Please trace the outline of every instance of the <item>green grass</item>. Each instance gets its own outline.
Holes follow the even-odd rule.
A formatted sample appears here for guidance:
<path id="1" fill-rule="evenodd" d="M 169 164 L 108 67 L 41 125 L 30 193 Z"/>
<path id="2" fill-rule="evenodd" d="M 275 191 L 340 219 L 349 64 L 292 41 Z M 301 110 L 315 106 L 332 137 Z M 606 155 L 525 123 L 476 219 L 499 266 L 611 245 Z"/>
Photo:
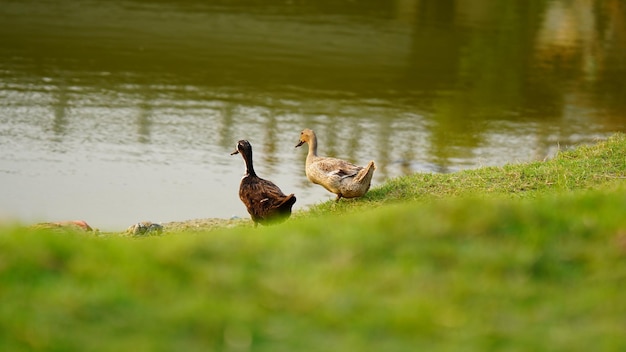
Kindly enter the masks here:
<path id="1" fill-rule="evenodd" d="M 618 134 L 607 141 L 565 152 L 550 161 L 466 171 L 448 175 L 420 174 L 389 181 L 360 200 L 324 203 L 280 225 L 255 229 L 246 226 L 196 233 L 181 232 L 142 238 L 91 235 L 14 226 L 0 230 L 0 350 L 101 351 L 138 350 L 161 351 L 417 351 L 481 351 L 490 350 L 533 351 L 620 351 L 626 349 L 626 215 L 626 138 Z"/>

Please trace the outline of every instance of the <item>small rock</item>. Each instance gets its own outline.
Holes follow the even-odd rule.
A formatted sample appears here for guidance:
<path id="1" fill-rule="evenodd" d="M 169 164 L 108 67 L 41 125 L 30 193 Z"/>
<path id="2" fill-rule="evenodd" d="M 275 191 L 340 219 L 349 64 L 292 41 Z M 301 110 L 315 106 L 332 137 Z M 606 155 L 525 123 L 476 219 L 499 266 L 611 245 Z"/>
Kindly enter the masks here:
<path id="1" fill-rule="evenodd" d="M 87 232 L 91 232 L 96 234 L 100 233 L 98 229 L 94 229 L 83 220 L 73 220 L 71 221 L 49 222 L 40 223 L 33 225 L 34 228 L 43 229 L 56 229 L 77 230 Z"/>
<path id="2" fill-rule="evenodd" d="M 147 221 L 143 221 L 132 225 L 127 228 L 126 233 L 131 235 L 138 236 L 154 234 L 161 234 L 163 231 L 163 226 L 159 224 Z"/>

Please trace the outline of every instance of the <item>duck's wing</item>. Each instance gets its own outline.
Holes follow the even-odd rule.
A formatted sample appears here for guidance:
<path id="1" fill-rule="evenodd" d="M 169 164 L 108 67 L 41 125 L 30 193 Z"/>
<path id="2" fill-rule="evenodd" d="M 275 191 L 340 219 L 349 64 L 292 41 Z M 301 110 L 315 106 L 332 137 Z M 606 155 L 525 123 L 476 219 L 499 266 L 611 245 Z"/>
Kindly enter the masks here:
<path id="1" fill-rule="evenodd" d="M 268 209 L 280 206 L 285 200 L 287 198 L 291 197 L 292 195 L 288 196 L 284 194 L 280 188 L 272 182 L 268 180 L 263 179 L 259 179 L 256 185 L 256 199 L 263 207 Z"/>
<path id="2" fill-rule="evenodd" d="M 268 180 L 260 179 L 259 182 L 258 207 L 258 216 L 263 219 L 263 221 L 275 220 L 279 217 L 286 218 L 291 214 L 291 209 L 296 200 L 295 194 L 285 195 L 281 190 L 281 189 L 272 182 Z"/>
<path id="3" fill-rule="evenodd" d="M 295 194 L 291 194 L 287 196 L 277 197 L 268 197 L 261 199 L 261 203 L 268 211 L 270 210 L 282 208 L 288 209 L 290 211 L 292 207 L 296 200 Z"/>
<path id="4" fill-rule="evenodd" d="M 341 159 L 331 158 L 323 158 L 315 162 L 315 166 L 321 171 L 329 175 L 335 175 L 341 178 L 353 177 L 356 176 L 359 171 L 363 169 L 362 167 L 353 164 Z"/>
<path id="5" fill-rule="evenodd" d="M 293 194 L 286 196 L 273 182 L 256 177 L 248 179 L 243 178 L 240 188 L 240 198 L 246 207 L 249 213 L 255 221 L 264 221 L 278 213 L 291 213 L 291 206 L 295 203 L 296 199 Z"/>

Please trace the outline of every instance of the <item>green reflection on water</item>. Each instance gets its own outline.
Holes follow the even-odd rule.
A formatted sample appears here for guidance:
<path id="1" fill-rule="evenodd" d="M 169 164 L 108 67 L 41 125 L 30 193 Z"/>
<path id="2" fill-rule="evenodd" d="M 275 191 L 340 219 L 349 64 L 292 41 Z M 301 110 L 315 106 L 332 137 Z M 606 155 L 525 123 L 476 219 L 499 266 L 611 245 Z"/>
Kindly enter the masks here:
<path id="1" fill-rule="evenodd" d="M 319 123 L 317 116 L 344 116 L 324 105 L 329 100 L 357 109 L 349 113 L 354 131 L 373 118 L 382 143 L 398 143 L 390 126 L 414 112 L 428 121 L 413 128 L 429 130 L 430 161 L 443 166 L 472 153 L 472 148 L 483 145 L 493 121 L 512 121 L 559 127 L 564 135 L 582 133 L 571 128 L 596 123 L 601 131 L 624 130 L 626 64 L 622 58 L 626 48 L 625 6 L 619 1 L 467 1 L 441 0 L 260 2 L 254 1 L 78 1 L 57 0 L 42 3 L 38 1 L 9 1 L 0 8 L 0 33 L 3 43 L 0 55 L 4 89 L 46 90 L 49 85 L 59 90 L 54 130 L 58 135 L 64 129 L 63 104 L 74 104 L 63 96 L 67 87 L 74 87 L 73 98 L 80 94 L 80 90 L 139 94 L 135 105 L 143 111 L 136 120 L 139 143 L 150 143 L 152 103 L 164 98 L 176 107 L 187 107 L 210 98 L 236 105 L 260 106 L 271 110 L 265 133 L 270 139 L 277 134 L 270 117 L 284 112 L 301 115 L 302 125 Z M 350 156 L 359 146 L 353 138 L 346 153 Z M 221 124 L 237 123 L 227 114 Z M 376 116 L 362 116 L 376 106 Z M 329 152 L 334 152 L 333 139 L 329 135 Z M 223 137 L 219 143 L 232 144 L 231 139 Z M 360 104 L 368 107 L 359 112 Z"/>

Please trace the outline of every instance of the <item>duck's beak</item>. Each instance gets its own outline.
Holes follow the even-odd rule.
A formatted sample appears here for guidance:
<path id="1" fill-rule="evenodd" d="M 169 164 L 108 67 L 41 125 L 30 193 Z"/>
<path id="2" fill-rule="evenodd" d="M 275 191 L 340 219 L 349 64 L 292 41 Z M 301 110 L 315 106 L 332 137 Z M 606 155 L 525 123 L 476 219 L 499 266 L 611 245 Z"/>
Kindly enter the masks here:
<path id="1" fill-rule="evenodd" d="M 236 149 L 235 151 L 230 154 L 230 155 L 234 155 L 239 153 L 238 149 L 237 151 Z"/>
<path id="2" fill-rule="evenodd" d="M 295 147 L 295 148 L 299 147 L 305 143 L 305 141 L 300 140 L 299 142 Z"/>

